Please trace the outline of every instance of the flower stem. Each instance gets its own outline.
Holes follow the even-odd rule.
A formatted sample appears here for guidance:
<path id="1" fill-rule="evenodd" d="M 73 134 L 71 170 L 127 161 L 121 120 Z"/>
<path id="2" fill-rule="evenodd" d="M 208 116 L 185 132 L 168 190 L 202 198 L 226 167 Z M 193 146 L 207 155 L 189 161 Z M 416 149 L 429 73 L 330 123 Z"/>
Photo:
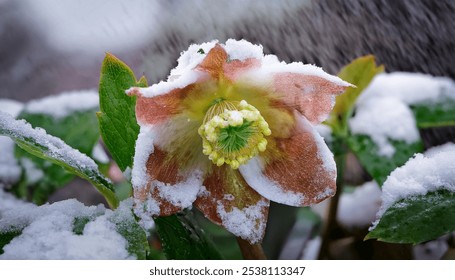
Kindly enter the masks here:
<path id="1" fill-rule="evenodd" d="M 346 152 L 344 142 L 340 139 L 338 140 L 341 141 L 338 152 L 335 153 L 335 160 L 337 168 L 337 178 L 336 182 L 337 188 L 336 194 L 332 197 L 330 201 L 329 208 L 326 221 L 324 226 L 322 230 L 322 242 L 321 247 L 319 253 L 318 259 L 330 258 L 329 251 L 330 235 L 335 225 L 336 221 L 338 205 L 341 194 L 343 189 L 344 183 L 344 169 L 346 161 Z"/>
<path id="2" fill-rule="evenodd" d="M 243 239 L 239 237 L 237 237 L 237 241 L 240 248 L 242 254 L 245 260 L 265 260 L 267 259 L 260 243 L 254 244 L 250 244 L 250 242 Z"/>

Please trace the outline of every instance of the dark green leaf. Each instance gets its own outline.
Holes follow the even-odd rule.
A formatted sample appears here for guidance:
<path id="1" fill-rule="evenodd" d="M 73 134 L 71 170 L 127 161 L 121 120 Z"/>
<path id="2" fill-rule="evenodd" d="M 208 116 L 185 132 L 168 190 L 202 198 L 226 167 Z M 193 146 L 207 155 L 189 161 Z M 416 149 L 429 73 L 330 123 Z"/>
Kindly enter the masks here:
<path id="1" fill-rule="evenodd" d="M 73 222 L 73 232 L 78 235 L 82 235 L 85 227 L 87 223 L 91 221 L 94 218 L 85 216 L 83 217 L 76 217 Z"/>
<path id="2" fill-rule="evenodd" d="M 59 139 L 51 136 L 41 130 L 33 129 L 22 121 L 18 121 L 14 119 L 9 115 L 0 112 L 0 133 L 10 137 L 24 150 L 36 156 L 61 166 L 72 173 L 91 182 L 106 199 L 111 207 L 116 208 L 118 204 L 118 200 L 115 195 L 112 183 L 100 173 L 96 165 L 92 159 L 67 145 Z"/>
<path id="3" fill-rule="evenodd" d="M 377 240 L 393 243 L 411 243 L 416 244 L 437 238 L 444 234 L 455 230 L 455 193 L 447 190 L 440 190 L 427 193 L 426 195 L 422 195 L 406 198 L 399 201 L 386 210 L 382 216 L 378 224 L 366 237 L 366 239 L 379 239 Z"/>
<path id="4" fill-rule="evenodd" d="M 426 104 L 412 105 L 411 108 L 415 116 L 417 124 L 419 128 L 425 128 L 443 126 L 455 126 L 455 100 L 451 99 L 447 99 L 434 104 Z"/>
<path id="5" fill-rule="evenodd" d="M 361 164 L 366 170 L 380 186 L 382 185 L 389 174 L 398 167 L 402 166 L 405 163 L 415 154 L 423 151 L 423 143 L 420 141 L 410 144 L 408 144 L 402 141 L 397 141 L 389 140 L 395 149 L 395 153 L 391 158 L 379 155 L 379 149 L 369 136 L 361 135 L 351 135 L 348 139 L 348 144 L 361 163 Z"/>
<path id="6" fill-rule="evenodd" d="M 3 248 L 3 247 L 11 242 L 11 240 L 20 235 L 22 231 L 20 231 L 14 230 L 16 231 L 0 232 L 0 255 L 4 253 Z"/>
<path id="7" fill-rule="evenodd" d="M 173 216 L 155 218 L 155 221 L 157 232 L 162 242 L 163 249 L 167 259 L 197 260 L 200 259 L 213 259 L 217 260 L 221 259 L 221 256 L 206 236 L 194 223 L 194 221 L 190 221 L 187 216 L 179 215 L 171 215 Z"/>
<path id="8" fill-rule="evenodd" d="M 136 140 L 139 132 L 139 126 L 136 121 L 135 114 L 135 106 L 136 98 L 127 96 L 124 91 L 134 86 L 146 87 L 146 81 L 144 77 L 137 81 L 131 69 L 125 64 L 114 56 L 108 53 L 105 58 L 102 65 L 99 87 L 100 101 L 100 108 L 101 112 L 98 113 L 99 125 L 103 140 L 112 156 L 122 171 L 132 166 Z"/>

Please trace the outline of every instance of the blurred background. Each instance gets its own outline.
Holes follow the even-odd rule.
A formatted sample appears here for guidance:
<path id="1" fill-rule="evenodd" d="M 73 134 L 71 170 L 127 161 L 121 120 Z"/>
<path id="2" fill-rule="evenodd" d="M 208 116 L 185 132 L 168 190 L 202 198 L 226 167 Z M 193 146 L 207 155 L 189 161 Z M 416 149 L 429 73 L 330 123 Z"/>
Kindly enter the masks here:
<path id="1" fill-rule="evenodd" d="M 455 79 L 455 0 L 328 0 L 272 1 L 236 0 L 224 1 L 180 0 L 158 1 L 132 0 L 74 0 L 70 1 L 46 0 L 0 0 L 0 99 L 11 99 L 23 102 L 67 91 L 97 88 L 101 63 L 106 52 L 112 53 L 130 66 L 137 76 L 146 75 L 150 85 L 166 78 L 180 54 L 192 43 L 200 43 L 217 39 L 222 42 L 229 38 L 244 39 L 264 46 L 264 52 L 274 54 L 284 61 L 299 61 L 319 65 L 328 73 L 335 74 L 345 65 L 357 57 L 369 54 L 375 55 L 377 63 L 385 66 L 386 72 L 402 71 L 425 73 Z M 288 234 L 269 232 L 265 240 L 267 253 L 276 258 L 303 258 L 301 250 L 294 250 L 309 240 L 290 239 Z M 104 201 L 93 188 L 80 188 L 80 184 L 88 184 L 79 180 L 51 195 L 50 202 L 75 197 L 87 204 L 96 204 Z M 347 184 L 357 185 L 369 179 L 352 156 L 346 171 Z M 447 137 L 454 137 L 453 131 L 433 129 L 422 134 L 427 147 L 447 141 Z M 365 256 L 361 253 L 375 247 L 375 243 L 368 243 L 364 249 L 351 252 L 339 249 L 337 258 L 377 258 L 382 256 Z M 277 209 L 271 212 L 271 219 L 288 215 L 302 215 L 307 220 L 315 219 L 310 212 L 296 213 L 280 206 L 273 206 Z M 308 224 L 293 224 L 293 217 L 287 225 L 284 218 L 278 228 L 293 229 L 292 233 L 317 231 Z M 407 249 L 399 247 L 395 256 L 388 255 L 383 258 L 411 258 Z M 338 246 L 355 246 L 344 240 Z M 387 248 L 375 252 L 391 251 Z M 360 232 L 358 236 L 364 236 L 365 232 Z"/>

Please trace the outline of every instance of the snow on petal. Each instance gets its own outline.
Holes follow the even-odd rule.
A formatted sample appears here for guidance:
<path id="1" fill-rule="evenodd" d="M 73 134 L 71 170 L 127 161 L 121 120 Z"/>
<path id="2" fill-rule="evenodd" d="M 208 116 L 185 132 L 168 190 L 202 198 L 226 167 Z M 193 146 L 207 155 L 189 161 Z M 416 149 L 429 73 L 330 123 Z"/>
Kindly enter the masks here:
<path id="1" fill-rule="evenodd" d="M 276 202 L 294 206 L 305 206 L 317 203 L 333 195 L 336 189 L 336 166 L 331 152 L 326 145 L 322 137 L 317 133 L 309 122 L 302 116 L 295 114 L 296 124 L 292 135 L 287 139 L 275 139 L 277 148 L 279 151 L 279 156 L 266 154 L 262 156 L 258 156 L 252 159 L 247 163 L 239 168 L 240 171 L 249 185 L 265 197 Z"/>
<path id="2" fill-rule="evenodd" d="M 241 61 L 252 58 L 257 59 L 261 59 L 264 57 L 262 45 L 255 45 L 243 39 L 241 40 L 228 39 L 226 42 L 224 47 L 229 55 L 229 60 L 241 60 Z"/>
<path id="3" fill-rule="evenodd" d="M 234 170 L 227 166 L 223 166 L 212 170 L 206 177 L 203 183 L 204 185 L 201 189 L 195 202 L 195 206 L 209 219 L 213 222 L 222 226 L 234 234 L 252 243 L 260 242 L 264 236 L 267 219 L 269 205 L 269 201 L 263 197 L 250 187 L 248 185 L 238 171 Z"/>
<path id="4" fill-rule="evenodd" d="M 449 143 L 438 147 L 434 147 L 424 154 L 417 154 L 412 158 L 403 166 L 398 168 L 392 172 L 382 186 L 382 204 L 377 216 L 378 220 L 374 223 L 376 224 L 388 208 L 401 199 L 408 198 L 419 195 L 424 195 L 429 192 L 435 191 L 441 189 L 445 189 L 455 193 L 455 143 Z"/>
<path id="5" fill-rule="evenodd" d="M 135 213 L 147 221 L 151 216 L 162 215 L 170 215 L 183 209 L 190 207 L 195 200 L 202 182 L 202 171 L 195 169 L 185 173 L 182 173 L 179 168 L 179 164 L 173 159 L 168 159 L 168 153 L 160 148 L 158 139 L 159 127 L 142 126 L 136 144 L 136 148 L 132 173 L 132 181 L 136 206 Z"/>

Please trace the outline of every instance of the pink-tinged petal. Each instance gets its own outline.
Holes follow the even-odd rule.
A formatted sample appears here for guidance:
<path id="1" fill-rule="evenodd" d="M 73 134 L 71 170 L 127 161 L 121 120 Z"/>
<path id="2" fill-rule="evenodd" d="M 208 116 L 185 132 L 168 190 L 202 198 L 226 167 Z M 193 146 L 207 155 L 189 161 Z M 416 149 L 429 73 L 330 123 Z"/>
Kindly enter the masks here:
<path id="1" fill-rule="evenodd" d="M 347 87 L 346 83 L 342 84 L 333 81 L 319 76 L 297 73 L 274 73 L 273 78 L 273 87 L 275 94 L 287 104 L 295 108 L 301 113 L 313 124 L 318 124 L 325 120 L 333 108 L 335 101 L 335 95 L 342 93 Z"/>
<path id="2" fill-rule="evenodd" d="M 240 166 L 239 170 L 249 185 L 263 196 L 271 200 L 276 202 L 293 206 L 305 206 L 317 203 L 333 195 L 336 190 L 336 168 L 333 156 L 320 135 L 315 131 L 310 123 L 302 116 L 296 113 L 295 116 L 296 120 L 294 129 L 290 137 L 285 139 L 279 138 L 271 139 L 267 149 L 263 154 L 252 159 L 247 164 Z"/>
<path id="3" fill-rule="evenodd" d="M 269 201 L 250 188 L 238 171 L 234 170 L 224 164 L 222 167 L 214 167 L 212 171 L 206 178 L 203 184 L 205 187 L 199 194 L 195 202 L 195 206 L 203 212 L 205 216 L 215 223 L 222 226 L 234 234 L 252 243 L 257 243 L 262 240 L 265 231 L 269 205 Z"/>
<path id="4" fill-rule="evenodd" d="M 136 117 L 139 124 L 148 124 L 150 125 L 159 124 L 182 112 L 181 101 L 187 96 L 194 86 L 190 85 L 183 88 L 178 88 L 173 90 L 166 94 L 160 95 L 153 97 L 144 97 L 140 88 L 133 88 L 128 91 L 128 94 L 137 96 L 136 107 Z"/>
<path id="5" fill-rule="evenodd" d="M 132 173 L 132 181 L 136 206 L 135 212 L 142 217 L 145 216 L 165 216 L 173 214 L 180 211 L 185 208 L 190 207 L 196 198 L 202 183 L 202 172 L 198 169 L 191 169 L 184 171 L 177 159 L 170 156 L 170 154 L 154 143 L 158 136 L 159 131 L 157 127 L 151 127 L 143 126 L 137 140 L 136 147 L 136 151 Z"/>
<path id="6" fill-rule="evenodd" d="M 232 60 L 224 64 L 223 70 L 224 72 L 225 77 L 232 81 L 235 81 L 239 79 L 245 72 L 253 70 L 258 68 L 261 66 L 261 62 L 259 59 L 253 58 L 247 58 L 249 59 L 241 60 Z"/>
<path id="7" fill-rule="evenodd" d="M 198 70 L 203 71 L 207 73 L 214 78 L 217 79 L 223 76 L 223 67 L 226 62 L 228 58 L 228 55 L 222 46 L 217 43 L 207 54 L 203 61 L 195 68 Z"/>

